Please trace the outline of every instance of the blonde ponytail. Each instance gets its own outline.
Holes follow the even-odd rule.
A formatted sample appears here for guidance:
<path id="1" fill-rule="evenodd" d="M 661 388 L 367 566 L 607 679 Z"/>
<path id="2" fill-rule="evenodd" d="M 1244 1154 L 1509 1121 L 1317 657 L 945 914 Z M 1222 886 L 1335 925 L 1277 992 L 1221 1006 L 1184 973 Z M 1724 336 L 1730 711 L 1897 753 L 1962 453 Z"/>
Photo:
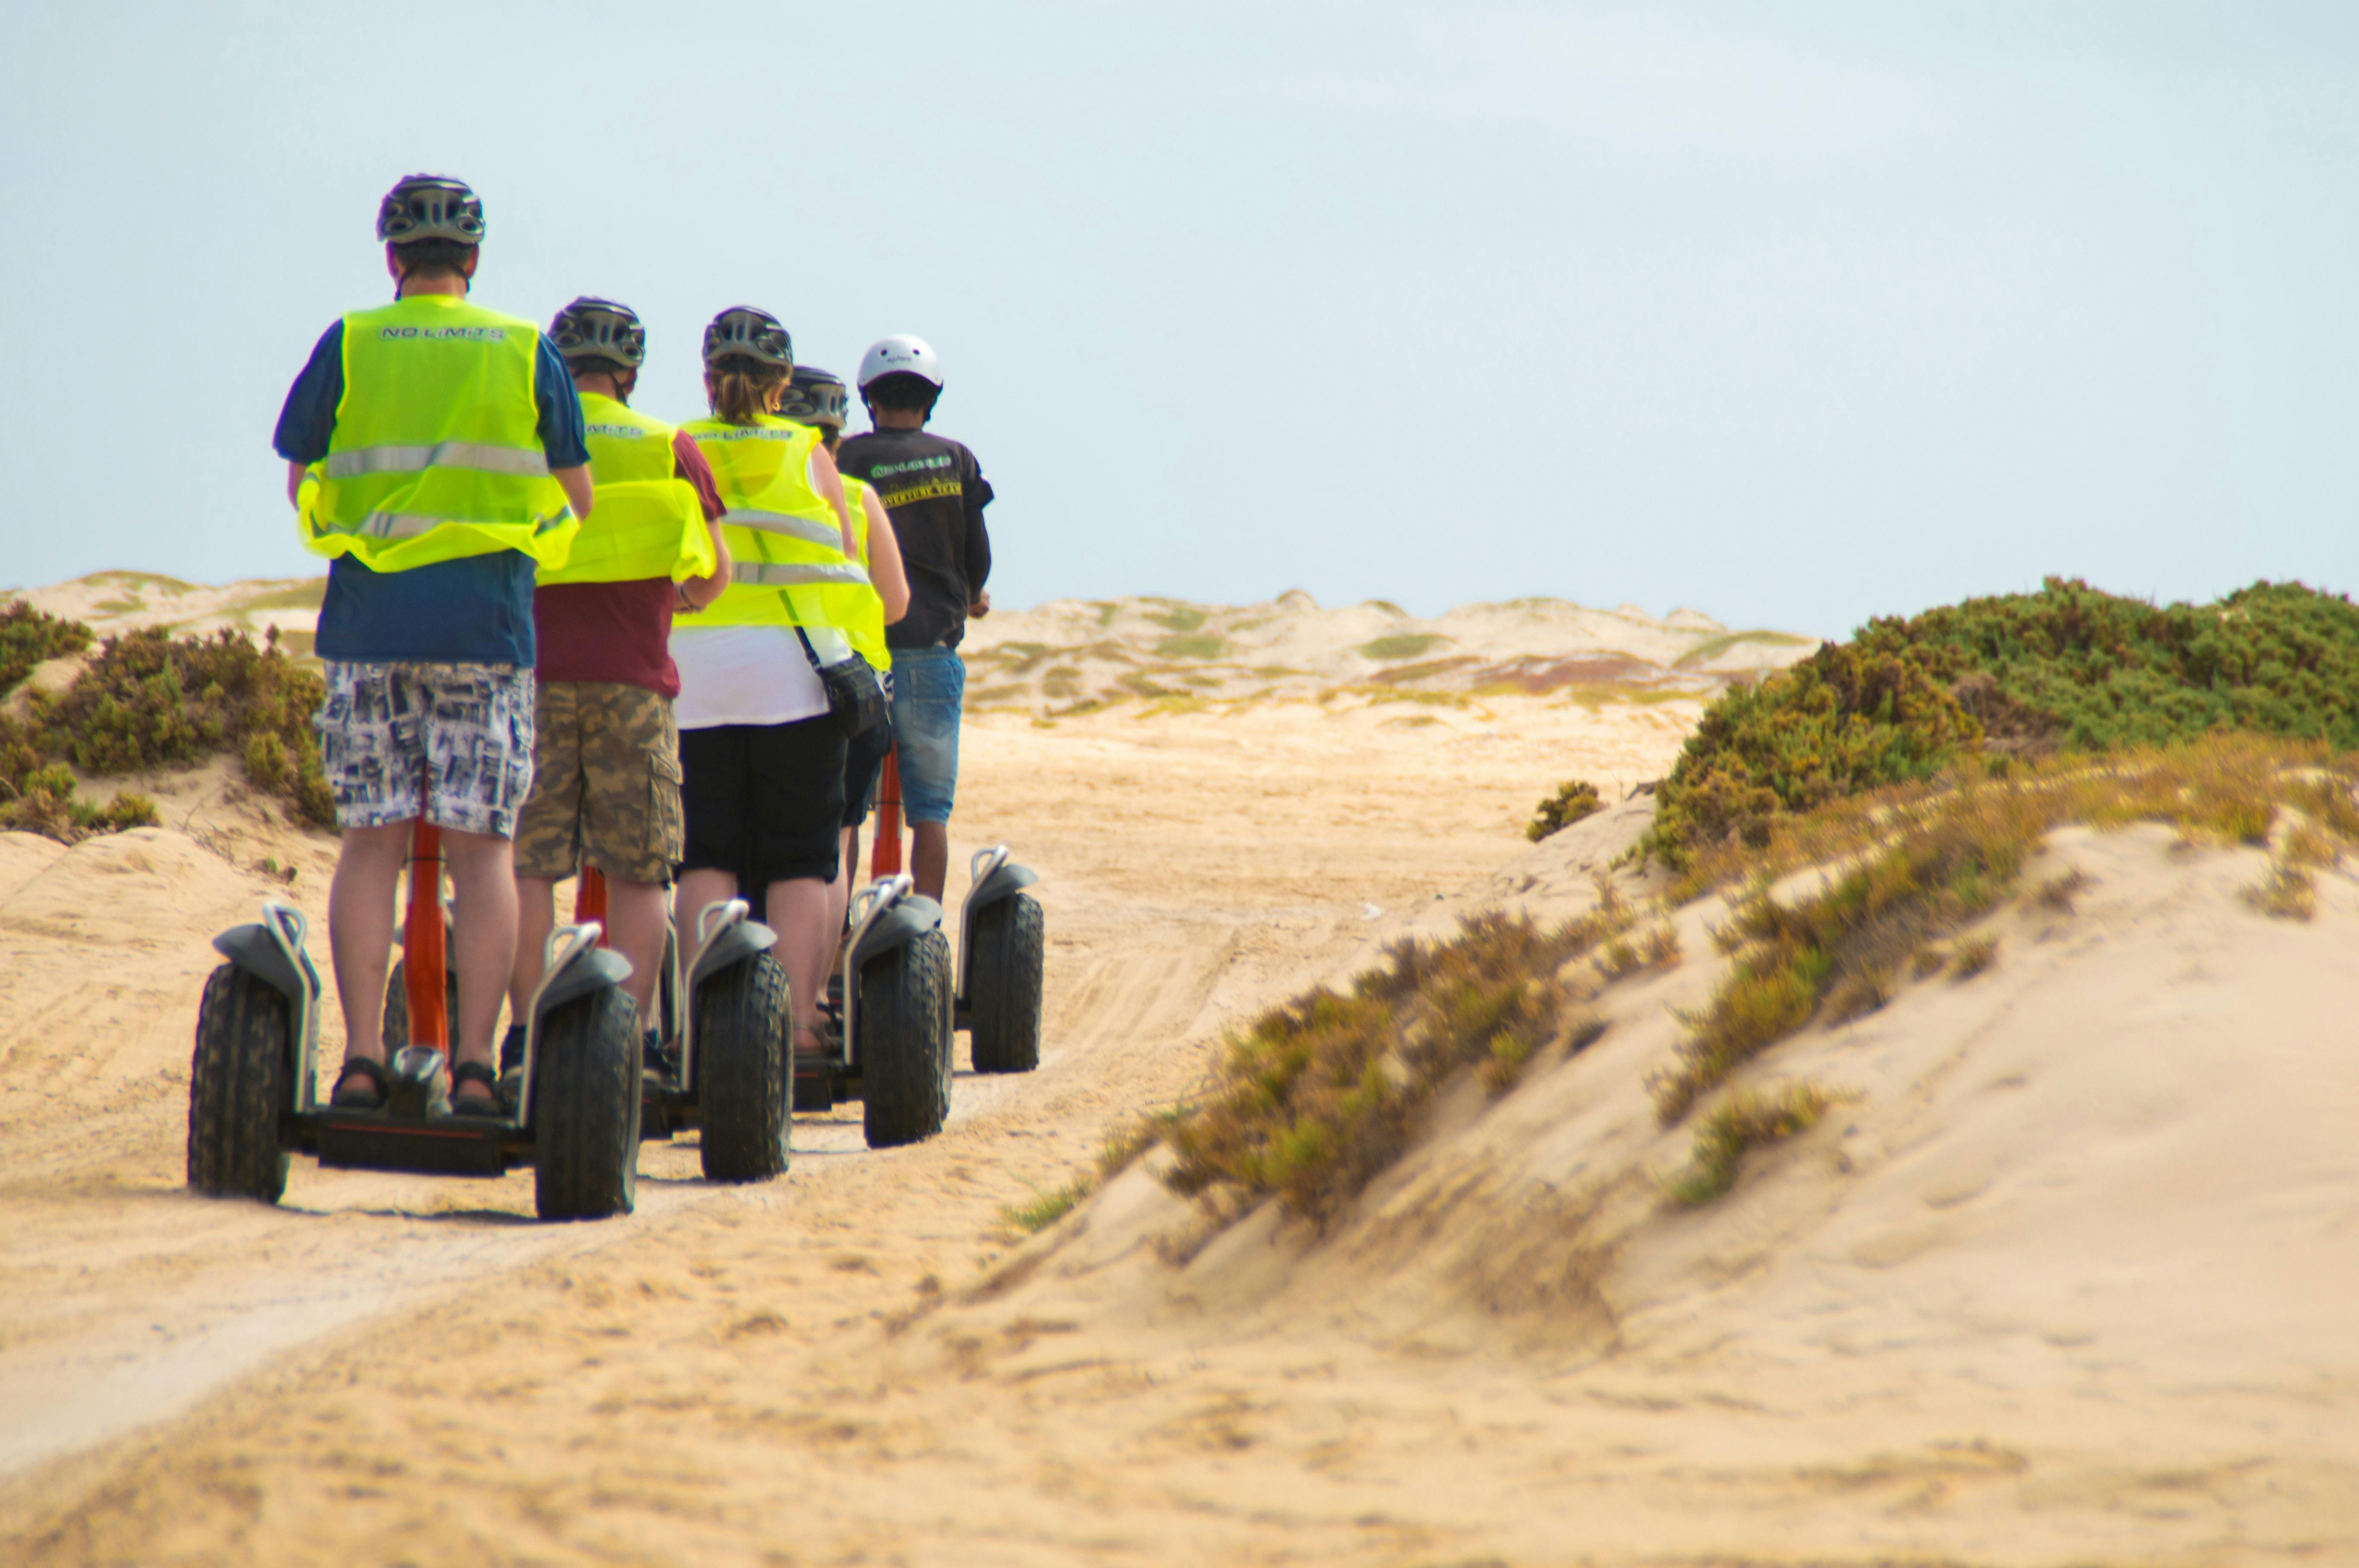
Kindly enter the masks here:
<path id="1" fill-rule="evenodd" d="M 761 416 L 776 413 L 788 382 L 788 371 L 746 358 L 732 357 L 707 368 L 705 381 L 709 405 L 713 415 L 725 422 L 735 426 L 753 426 Z"/>

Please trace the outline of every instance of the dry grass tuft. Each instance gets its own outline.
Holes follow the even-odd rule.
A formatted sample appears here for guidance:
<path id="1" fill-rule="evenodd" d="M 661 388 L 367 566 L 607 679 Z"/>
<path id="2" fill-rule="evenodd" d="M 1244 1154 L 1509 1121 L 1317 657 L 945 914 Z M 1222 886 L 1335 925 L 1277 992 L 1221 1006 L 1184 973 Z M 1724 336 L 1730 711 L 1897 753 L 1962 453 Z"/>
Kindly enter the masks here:
<path id="1" fill-rule="evenodd" d="M 2038 906 L 2058 914 L 2070 914 L 2075 913 L 2075 896 L 2090 885 L 2091 880 L 2082 869 L 2075 867 L 2045 881 L 2035 891 L 2034 901 Z"/>
<path id="2" fill-rule="evenodd" d="M 1740 1090 L 1730 1094 L 1703 1119 L 1695 1132 L 1689 1168 L 1660 1183 L 1669 1195 L 1688 1207 L 1702 1206 L 1725 1195 L 1734 1186 L 1743 1158 L 1751 1150 L 1794 1136 L 1815 1124 L 1836 1098 L 1815 1084 L 1798 1083 L 1767 1095 Z"/>
<path id="3" fill-rule="evenodd" d="M 2273 864 L 2269 873 L 2260 883 L 2244 890 L 2242 895 L 2248 903 L 2272 917 L 2309 922 L 2316 914 L 2316 889 L 2311 873 L 2297 865 L 2282 860 Z"/>
<path id="4" fill-rule="evenodd" d="M 2000 943 L 1995 936 L 1985 935 L 1963 938 L 1957 943 L 1951 968 L 1953 980 L 1962 981 L 1972 979 L 1995 966 Z"/>
<path id="5" fill-rule="evenodd" d="M 1064 1217 L 1090 1194 L 1095 1184 L 1084 1176 L 1049 1192 L 1036 1192 L 1032 1199 L 1025 1203 L 1004 1206 L 1001 1212 L 1002 1220 L 1011 1229 L 1027 1235 L 1037 1234 Z"/>

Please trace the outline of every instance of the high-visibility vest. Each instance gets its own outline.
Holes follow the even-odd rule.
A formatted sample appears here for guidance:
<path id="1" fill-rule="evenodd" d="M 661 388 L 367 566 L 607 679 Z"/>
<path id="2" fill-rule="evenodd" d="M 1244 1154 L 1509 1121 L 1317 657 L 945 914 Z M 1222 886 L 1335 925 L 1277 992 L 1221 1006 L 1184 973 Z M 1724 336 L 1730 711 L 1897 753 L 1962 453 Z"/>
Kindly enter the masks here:
<path id="1" fill-rule="evenodd" d="M 861 656 L 879 672 L 891 669 L 891 659 L 885 637 L 886 621 L 882 599 L 873 585 L 873 570 L 870 581 L 855 585 L 831 585 L 802 591 L 820 598 L 832 620 Z M 859 548 L 859 562 L 864 570 L 871 568 L 873 543 L 864 497 L 875 493 L 864 481 L 846 474 L 842 480 L 848 514 Z"/>
<path id="2" fill-rule="evenodd" d="M 534 325 L 451 296 L 420 295 L 343 318 L 342 338 L 343 392 L 326 458 L 311 467 L 299 492 L 299 525 L 306 546 L 325 557 L 351 556 L 374 571 L 391 572 L 505 550 L 522 550 L 544 568 L 563 565 L 579 524 L 548 465 L 540 439 L 534 384 L 540 333 Z"/>
<path id="3" fill-rule="evenodd" d="M 834 510 L 809 484 L 808 467 L 820 433 L 810 427 L 764 415 L 752 426 L 737 426 L 712 417 L 683 424 L 707 459 L 725 509 L 721 522 L 733 562 L 731 584 L 702 611 L 676 614 L 675 626 L 769 624 L 800 626 L 810 636 L 822 664 L 836 662 L 851 651 L 825 605 L 806 590 L 820 587 L 867 583 L 866 572 L 842 552 L 842 534 Z"/>
<path id="4" fill-rule="evenodd" d="M 679 581 L 710 573 L 716 563 L 712 540 L 695 487 L 677 476 L 672 427 L 601 394 L 582 393 L 595 503 L 563 567 L 538 574 L 540 585 L 625 581 L 666 578 Z"/>

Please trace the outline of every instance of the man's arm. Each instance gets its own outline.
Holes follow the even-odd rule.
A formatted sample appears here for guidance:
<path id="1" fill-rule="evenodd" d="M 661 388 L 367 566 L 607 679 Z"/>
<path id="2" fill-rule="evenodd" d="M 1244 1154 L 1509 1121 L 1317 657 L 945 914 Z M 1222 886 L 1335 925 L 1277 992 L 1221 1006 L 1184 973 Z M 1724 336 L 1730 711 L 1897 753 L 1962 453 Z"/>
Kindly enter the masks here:
<path id="1" fill-rule="evenodd" d="M 591 514 L 593 498 L 593 485 L 590 467 L 585 463 L 551 470 L 551 475 L 560 485 L 576 517 L 586 520 Z"/>
<path id="2" fill-rule="evenodd" d="M 335 411 L 342 396 L 342 325 L 341 319 L 323 332 L 287 396 L 274 435 L 274 449 L 288 463 L 287 496 L 294 505 L 308 466 L 325 458 L 333 435 Z"/>
<path id="3" fill-rule="evenodd" d="M 964 453 L 973 474 L 962 482 L 962 497 L 965 518 L 964 563 L 971 599 L 968 613 L 977 618 L 989 614 L 990 601 L 985 587 L 992 566 L 991 546 L 984 517 L 984 509 L 995 498 L 995 492 L 971 452 Z"/>
<path id="4" fill-rule="evenodd" d="M 548 336 L 538 339 L 535 382 L 538 435 L 550 474 L 560 484 L 576 518 L 585 520 L 590 516 L 594 497 L 586 443 L 586 422 L 571 373 Z"/>

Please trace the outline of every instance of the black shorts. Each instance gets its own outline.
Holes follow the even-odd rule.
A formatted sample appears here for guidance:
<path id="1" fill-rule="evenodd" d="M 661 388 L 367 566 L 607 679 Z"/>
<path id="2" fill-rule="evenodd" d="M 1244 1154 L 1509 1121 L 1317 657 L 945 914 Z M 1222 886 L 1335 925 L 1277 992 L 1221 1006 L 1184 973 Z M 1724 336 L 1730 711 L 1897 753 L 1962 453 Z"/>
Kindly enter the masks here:
<path id="1" fill-rule="evenodd" d="M 873 804 L 873 799 L 885 759 L 894 744 L 894 731 L 890 723 L 879 723 L 848 741 L 845 777 L 845 801 L 842 825 L 847 828 L 857 828 L 865 821 Z"/>
<path id="2" fill-rule="evenodd" d="M 760 894 L 771 882 L 787 880 L 834 881 L 839 866 L 845 769 L 845 741 L 832 716 L 822 716 L 783 725 L 733 725 L 679 730 L 685 837 L 682 871 L 724 870 L 739 877 L 741 892 L 760 906 Z"/>

